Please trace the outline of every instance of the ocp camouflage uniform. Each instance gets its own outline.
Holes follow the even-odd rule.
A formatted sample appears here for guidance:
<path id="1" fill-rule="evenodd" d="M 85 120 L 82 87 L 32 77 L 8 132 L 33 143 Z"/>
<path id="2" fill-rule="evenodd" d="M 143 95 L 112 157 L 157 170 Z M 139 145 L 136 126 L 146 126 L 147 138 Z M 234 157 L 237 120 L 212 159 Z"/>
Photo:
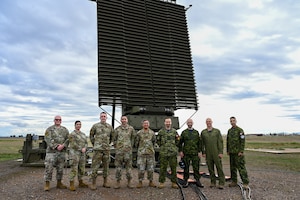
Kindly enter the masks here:
<path id="1" fill-rule="evenodd" d="M 112 141 L 114 131 L 113 127 L 109 124 L 105 122 L 106 123 L 97 122 L 99 123 L 94 124 L 91 129 L 90 132 L 90 139 L 93 146 L 93 152 L 94 152 L 92 160 L 92 172 L 91 176 L 94 181 L 97 177 L 97 172 L 100 166 L 100 165 L 102 161 L 103 169 L 103 177 L 106 178 L 108 177 L 109 164 L 110 160 L 110 144 Z"/>
<path id="2" fill-rule="evenodd" d="M 177 164 L 178 146 L 179 140 L 179 136 L 176 130 L 176 129 L 173 128 L 169 130 L 163 128 L 159 130 L 157 137 L 157 144 L 159 145 L 160 149 L 159 155 L 160 165 L 159 181 L 160 183 L 164 183 L 166 179 L 166 174 L 168 165 L 170 166 L 171 170 L 171 182 L 176 184 L 177 180 L 177 172 L 176 168 Z"/>
<path id="3" fill-rule="evenodd" d="M 116 177 L 117 181 L 121 180 L 123 163 L 125 164 L 126 172 L 126 176 L 127 180 L 131 180 L 132 178 L 132 147 L 134 146 L 134 142 L 136 135 L 136 133 L 133 127 L 127 124 L 128 125 L 124 126 L 121 125 L 115 129 L 114 145 L 116 149 L 115 161 L 116 171 Z"/>
<path id="4" fill-rule="evenodd" d="M 210 132 L 206 129 L 204 129 L 201 133 L 202 144 L 203 149 L 201 153 L 206 154 L 206 160 L 210 176 L 211 182 L 211 184 L 215 185 L 216 183 L 216 178 L 214 170 L 214 166 L 215 164 L 218 173 L 219 181 L 219 185 L 224 187 L 225 183 L 225 176 L 223 170 L 222 163 L 222 159 L 218 157 L 219 154 L 223 154 L 223 139 L 221 133 L 219 129 L 213 128 Z"/>
<path id="5" fill-rule="evenodd" d="M 74 181 L 74 177 L 78 176 L 78 180 L 80 181 L 84 175 L 85 171 L 86 157 L 86 153 L 82 153 L 82 149 L 88 146 L 87 139 L 86 135 L 83 132 L 75 130 L 69 135 L 69 161 L 71 166 L 71 170 L 69 176 L 70 181 Z"/>
<path id="6" fill-rule="evenodd" d="M 135 141 L 135 145 L 138 149 L 137 165 L 138 169 L 138 175 L 139 181 L 143 181 L 144 177 L 145 170 L 147 170 L 147 176 L 148 180 L 153 181 L 153 175 L 155 164 L 155 152 L 154 147 L 156 140 L 154 131 L 148 128 L 148 132 L 145 132 L 143 128 L 137 132 L 137 135 Z"/>
<path id="7" fill-rule="evenodd" d="M 233 182 L 237 182 L 237 170 L 238 170 L 243 183 L 244 184 L 248 184 L 249 182 L 247 171 L 245 165 L 245 155 L 239 156 L 238 155 L 239 152 L 243 153 L 244 152 L 245 142 L 245 137 L 243 129 L 237 126 L 234 129 L 233 127 L 228 130 L 227 139 L 227 151 L 230 157 L 230 166 L 231 178 Z"/>
<path id="8" fill-rule="evenodd" d="M 179 143 L 179 152 L 183 152 L 184 154 L 183 160 L 185 164 L 184 173 L 184 180 L 188 180 L 189 176 L 189 170 L 190 162 L 192 162 L 193 172 L 194 170 L 194 176 L 195 180 L 199 180 L 200 179 L 199 168 L 200 158 L 198 157 L 198 153 L 201 153 L 202 147 L 201 139 L 200 135 L 198 131 L 194 129 L 189 129 L 187 128 L 181 133 Z"/>
<path id="9" fill-rule="evenodd" d="M 45 161 L 45 170 L 44 177 L 45 181 L 51 181 L 54 167 L 56 167 L 56 179 L 58 180 L 62 180 L 63 176 L 63 171 L 65 164 L 66 152 L 69 142 L 68 138 L 69 132 L 64 126 L 60 126 L 59 128 L 54 125 L 53 125 L 46 129 L 44 141 L 48 144 L 47 145 Z M 61 151 L 57 150 L 57 148 L 59 144 L 63 144 L 65 148 Z"/>

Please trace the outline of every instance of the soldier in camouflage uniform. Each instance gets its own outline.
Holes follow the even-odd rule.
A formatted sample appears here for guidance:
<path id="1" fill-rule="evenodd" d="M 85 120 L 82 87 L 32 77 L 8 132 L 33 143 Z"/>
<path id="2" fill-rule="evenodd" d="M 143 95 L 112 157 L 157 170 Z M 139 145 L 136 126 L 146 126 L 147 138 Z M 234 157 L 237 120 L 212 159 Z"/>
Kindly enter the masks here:
<path id="1" fill-rule="evenodd" d="M 188 127 L 188 128 L 183 131 L 180 136 L 179 147 L 179 152 L 180 156 L 185 164 L 184 173 L 184 182 L 183 187 L 187 187 L 188 186 L 188 182 L 189 176 L 190 175 L 189 170 L 190 162 L 192 162 L 192 165 L 194 173 L 194 177 L 196 181 L 196 185 L 199 187 L 203 187 L 203 186 L 200 181 L 199 166 L 201 155 L 202 146 L 201 139 L 199 132 L 193 128 L 193 121 L 192 119 L 188 119 L 186 123 Z"/>
<path id="2" fill-rule="evenodd" d="M 47 144 L 46 154 L 45 161 L 45 170 L 44 177 L 45 183 L 44 190 L 49 192 L 50 188 L 50 181 L 52 180 L 53 168 L 56 167 L 56 170 L 57 188 L 64 189 L 68 188 L 61 182 L 61 181 L 63 177 L 63 171 L 65 164 L 65 158 L 66 150 L 68 146 L 68 139 L 69 131 L 63 126 L 61 126 L 61 116 L 55 116 L 54 121 L 54 125 L 53 125 L 46 129 L 45 136 L 45 141 Z"/>
<path id="3" fill-rule="evenodd" d="M 205 129 L 201 132 L 201 136 L 203 147 L 202 153 L 203 157 L 206 157 L 206 160 L 210 176 L 211 182 L 210 188 L 216 187 L 216 178 L 214 170 L 214 166 L 215 164 L 218 174 L 219 180 L 219 184 L 218 188 L 223 190 L 225 183 L 225 176 L 223 170 L 222 164 L 223 150 L 223 139 L 220 130 L 212 127 L 212 122 L 211 118 L 207 118 L 206 121 L 207 128 Z"/>
<path id="4" fill-rule="evenodd" d="M 179 136 L 177 132 L 173 127 L 172 129 L 172 123 L 171 118 L 166 118 L 164 122 L 165 126 L 165 127 L 159 130 L 157 137 L 157 144 L 159 145 L 160 149 L 159 156 L 160 164 L 159 183 L 160 181 L 159 188 L 164 188 L 164 183 L 166 179 L 167 168 L 169 164 L 171 170 L 171 176 L 172 188 L 178 189 L 177 180 L 177 172 L 176 168 L 177 164 L 178 146 L 179 140 Z"/>
<path id="5" fill-rule="evenodd" d="M 91 188 L 92 190 L 96 190 L 96 180 L 98 173 L 97 173 L 101 163 L 102 161 L 103 169 L 103 179 L 104 177 L 103 187 L 109 188 L 110 186 L 108 182 L 109 167 L 110 157 L 110 144 L 112 141 L 114 130 L 112 126 L 110 124 L 106 123 L 107 118 L 107 114 L 103 111 L 100 115 L 100 122 L 97 123 L 93 125 L 90 131 L 90 139 L 93 146 L 93 150 L 94 154 L 92 160 L 92 175 L 91 173 L 92 183 Z"/>
<path id="6" fill-rule="evenodd" d="M 156 186 L 153 182 L 153 175 L 155 164 L 155 153 L 154 146 L 156 141 L 155 137 L 155 133 L 149 128 L 150 124 L 149 120 L 144 120 L 142 126 L 143 124 L 143 129 L 139 130 L 136 137 L 135 141 L 135 145 L 138 149 L 137 165 L 138 169 L 138 174 L 139 182 L 137 186 L 137 188 L 141 188 L 143 187 L 142 182 L 144 178 L 144 175 L 146 169 L 147 171 L 147 177 L 149 181 L 149 186 L 152 187 L 156 187 Z"/>
<path id="7" fill-rule="evenodd" d="M 243 129 L 237 126 L 236 123 L 237 122 L 235 117 L 230 117 L 230 122 L 232 126 L 228 131 L 227 138 L 227 154 L 229 155 L 230 159 L 230 167 L 232 183 L 229 184 L 229 187 L 232 187 L 237 186 L 237 170 L 238 170 L 243 183 L 244 188 L 248 188 L 249 181 L 245 164 L 244 148 L 245 146 L 245 137 Z"/>
<path id="8" fill-rule="evenodd" d="M 79 183 L 79 187 L 86 188 L 88 187 L 88 185 L 84 183 L 82 179 L 84 175 L 85 171 L 86 159 L 86 152 L 88 144 L 86 135 L 82 132 L 80 131 L 81 127 L 81 122 L 79 121 L 75 121 L 75 130 L 71 133 L 69 135 L 69 158 L 70 166 L 71 170 L 69 175 L 70 185 L 70 189 L 71 191 L 75 191 L 76 189 L 74 185 L 74 179 L 77 175 Z"/>
<path id="9" fill-rule="evenodd" d="M 115 135 L 113 140 L 116 151 L 115 159 L 116 173 L 117 184 L 115 186 L 116 189 L 120 188 L 120 182 L 122 174 L 122 170 L 123 164 L 125 164 L 126 172 L 126 177 L 128 182 L 127 187 L 129 188 L 133 188 L 131 184 L 132 174 L 132 148 L 134 145 L 134 141 L 136 136 L 136 132 L 132 126 L 128 125 L 128 120 L 126 116 L 122 116 L 121 118 L 121 122 L 122 124 L 115 129 Z"/>

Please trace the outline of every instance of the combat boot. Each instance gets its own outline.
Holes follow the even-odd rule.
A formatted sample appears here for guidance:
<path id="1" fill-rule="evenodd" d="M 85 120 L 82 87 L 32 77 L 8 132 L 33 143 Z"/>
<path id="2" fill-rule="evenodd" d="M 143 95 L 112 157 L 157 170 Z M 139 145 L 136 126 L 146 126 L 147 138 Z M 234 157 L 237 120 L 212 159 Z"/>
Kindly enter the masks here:
<path id="1" fill-rule="evenodd" d="M 117 180 L 117 182 L 114 188 L 117 189 L 121 188 L 120 187 L 120 180 Z"/>
<path id="2" fill-rule="evenodd" d="M 131 179 L 128 179 L 127 187 L 131 189 L 134 187 L 131 185 Z"/>
<path id="3" fill-rule="evenodd" d="M 79 184 L 78 187 L 83 188 L 88 188 L 88 185 L 87 184 L 82 181 L 84 180 L 79 180 Z"/>
<path id="4" fill-rule="evenodd" d="M 164 183 L 160 183 L 158 187 L 160 189 L 164 188 L 164 186 L 165 188 Z"/>
<path id="5" fill-rule="evenodd" d="M 172 186 L 171 187 L 175 189 L 178 189 L 179 188 L 177 184 L 173 182 L 172 181 Z"/>
<path id="6" fill-rule="evenodd" d="M 150 180 L 149 185 L 149 187 L 156 187 L 156 185 L 152 182 L 154 181 Z"/>
<path id="7" fill-rule="evenodd" d="M 61 180 L 57 180 L 57 186 L 56 187 L 60 189 L 67 189 L 67 186 L 62 183 Z"/>
<path id="8" fill-rule="evenodd" d="M 237 186 L 237 182 L 231 182 L 229 185 L 229 187 L 233 187 Z"/>
<path id="9" fill-rule="evenodd" d="M 140 188 L 142 188 L 143 187 L 142 182 L 143 181 L 139 181 L 138 185 L 135 187 Z"/>
<path id="10" fill-rule="evenodd" d="M 204 186 L 200 181 L 199 179 L 198 181 L 197 179 L 196 184 L 198 187 L 203 188 Z"/>
<path id="11" fill-rule="evenodd" d="M 103 187 L 108 188 L 110 188 L 110 184 L 109 186 L 108 181 L 106 177 L 104 178 Z"/>
<path id="12" fill-rule="evenodd" d="M 45 181 L 44 191 L 49 191 L 50 189 L 50 182 L 49 181 Z"/>
<path id="13" fill-rule="evenodd" d="M 183 188 L 187 188 L 189 184 L 188 180 L 184 180 L 182 186 Z"/>
<path id="14" fill-rule="evenodd" d="M 74 181 L 70 181 L 70 189 L 69 187 L 70 191 L 76 191 L 76 189 L 74 185 Z"/>
<path id="15" fill-rule="evenodd" d="M 97 189 L 96 184 L 96 179 L 92 179 L 92 185 L 90 187 L 91 190 L 96 190 Z"/>

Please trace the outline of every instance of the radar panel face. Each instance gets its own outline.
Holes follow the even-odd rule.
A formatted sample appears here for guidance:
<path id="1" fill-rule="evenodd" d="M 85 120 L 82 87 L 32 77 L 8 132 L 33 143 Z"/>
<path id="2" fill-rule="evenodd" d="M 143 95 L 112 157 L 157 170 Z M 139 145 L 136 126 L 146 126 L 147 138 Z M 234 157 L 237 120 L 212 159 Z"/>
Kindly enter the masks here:
<path id="1" fill-rule="evenodd" d="M 197 100 L 194 75 L 187 26 L 185 8 L 178 4 L 157 0 L 97 0 L 98 34 L 98 66 L 99 106 L 106 105 L 119 105 L 127 107 L 141 106 L 166 107 L 174 109 L 188 108 L 197 110 Z"/>

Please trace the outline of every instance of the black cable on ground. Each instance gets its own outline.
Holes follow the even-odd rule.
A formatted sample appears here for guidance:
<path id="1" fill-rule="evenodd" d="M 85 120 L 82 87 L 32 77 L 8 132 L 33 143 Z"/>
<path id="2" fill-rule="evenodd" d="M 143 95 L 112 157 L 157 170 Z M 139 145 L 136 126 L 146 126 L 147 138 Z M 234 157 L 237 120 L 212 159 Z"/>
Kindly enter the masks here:
<path id="1" fill-rule="evenodd" d="M 193 189 L 200 199 L 201 200 L 208 200 L 206 196 L 199 187 L 196 187 L 198 186 L 194 184 L 190 184 L 190 185 Z"/>

